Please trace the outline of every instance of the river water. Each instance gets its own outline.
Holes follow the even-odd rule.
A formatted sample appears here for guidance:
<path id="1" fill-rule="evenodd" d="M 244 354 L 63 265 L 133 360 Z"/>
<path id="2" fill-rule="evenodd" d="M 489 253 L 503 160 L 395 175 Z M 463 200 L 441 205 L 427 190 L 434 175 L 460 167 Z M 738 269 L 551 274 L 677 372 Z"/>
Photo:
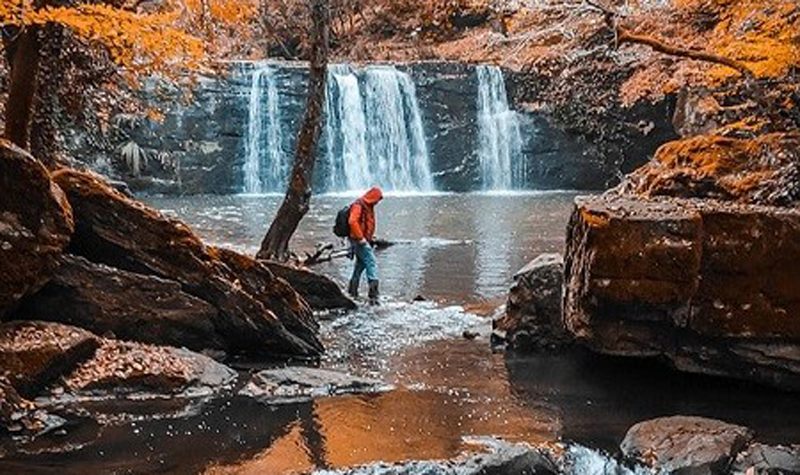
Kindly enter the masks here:
<path id="1" fill-rule="evenodd" d="M 766 442 L 799 443 L 800 411 L 795 396 L 740 383 L 680 374 L 653 363 L 603 358 L 577 350 L 560 356 L 527 356 L 492 352 L 489 343 L 490 320 L 486 315 L 502 303 L 515 271 L 539 253 L 561 251 L 573 193 L 529 193 L 525 194 L 460 194 L 388 196 L 378 207 L 379 236 L 398 243 L 377 254 L 385 303 L 346 314 L 322 316 L 322 335 L 328 350 L 320 366 L 381 379 L 397 388 L 381 394 L 329 397 L 302 403 L 267 405 L 234 394 L 173 409 L 165 402 L 127 407 L 112 403 L 89 410 L 107 422 L 102 427 L 86 428 L 84 439 L 72 437 L 73 450 L 65 454 L 35 453 L 0 462 L 1 473 L 141 473 L 290 474 L 412 460 L 446 459 L 483 448 L 479 442 L 488 437 L 514 442 L 572 441 L 613 452 L 629 426 L 646 418 L 676 414 L 702 415 L 748 425 Z M 209 242 L 254 253 L 280 198 L 271 196 L 194 196 L 182 198 L 150 198 L 150 204 L 186 221 Z M 331 229 L 336 211 L 353 199 L 346 196 L 317 196 L 299 231 L 293 248 L 300 251 L 334 240 Z M 351 262 L 341 259 L 318 266 L 318 270 L 345 282 Z M 479 335 L 472 340 L 462 337 L 465 330 Z M 160 417 L 145 416 L 155 410 Z"/>

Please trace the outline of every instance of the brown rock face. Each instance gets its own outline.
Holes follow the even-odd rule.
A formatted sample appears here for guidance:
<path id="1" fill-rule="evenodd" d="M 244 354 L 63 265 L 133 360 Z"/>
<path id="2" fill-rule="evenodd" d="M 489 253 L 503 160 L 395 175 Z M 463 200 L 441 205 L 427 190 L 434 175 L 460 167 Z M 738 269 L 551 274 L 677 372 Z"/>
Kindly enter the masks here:
<path id="1" fill-rule="evenodd" d="M 510 290 L 506 306 L 506 312 L 503 317 L 493 322 L 493 328 L 496 335 L 501 336 L 505 333 L 504 339 L 514 348 L 524 350 L 554 349 L 569 342 L 564 328 L 561 309 L 563 280 L 563 257 L 559 254 L 542 254 L 527 264 L 514 275 L 514 284 Z"/>
<path id="2" fill-rule="evenodd" d="M 36 396 L 50 384 L 73 371 L 78 365 L 92 357 L 99 344 L 98 339 L 92 334 L 81 329 L 55 323 L 39 322 L 13 322 L 0 325 L 0 376 L 4 376 L 21 395 L 31 398 Z"/>
<path id="3" fill-rule="evenodd" d="M 213 323 L 217 317 L 217 310 L 209 303 L 185 293 L 177 282 L 157 277 L 130 272 L 91 262 L 79 256 L 65 255 L 61 258 L 61 265 L 50 282 L 35 295 L 26 299 L 14 316 L 18 318 L 54 321 L 87 329 L 99 335 L 113 334 L 117 338 L 155 344 L 165 344 L 197 350 L 210 349 L 226 350 L 226 345 L 221 335 L 217 333 Z"/>
<path id="4" fill-rule="evenodd" d="M 800 201 L 800 133 L 770 133 L 751 139 L 741 139 L 712 135 L 703 135 L 666 143 L 657 150 L 653 160 L 626 177 L 615 190 L 623 194 L 649 197 L 658 196 L 709 198 L 736 201 L 742 203 L 776 205 L 780 206 L 795 205 Z"/>
<path id="5" fill-rule="evenodd" d="M 338 284 L 328 277 L 305 268 L 296 267 L 275 262 L 264 261 L 264 265 L 277 276 L 287 281 L 308 303 L 314 310 L 347 309 L 354 309 L 357 305 L 351 298 L 344 294 Z"/>
<path id="6" fill-rule="evenodd" d="M 800 388 L 800 268 L 800 210 L 697 200 L 664 199 L 650 200 L 610 196 L 578 198 L 570 221 L 565 268 L 564 324 L 568 331 L 594 350 L 608 354 L 668 357 L 678 369 L 750 379 L 788 388 Z"/>
<path id="7" fill-rule="evenodd" d="M 257 295 L 251 294 L 238 273 L 222 260 L 220 251 L 206 246 L 184 223 L 168 218 L 142 204 L 129 199 L 111 188 L 95 175 L 65 169 L 53 175 L 54 179 L 67 194 L 75 215 L 75 232 L 70 248 L 71 252 L 95 262 L 140 274 L 176 281 L 185 293 L 208 302 L 218 311 L 212 325 L 224 341 L 227 351 L 267 356 L 288 355 L 317 355 L 322 349 L 311 320 L 310 309 L 300 297 L 281 281 L 267 272 L 261 275 L 263 285 L 271 294 L 265 299 L 266 291 Z M 236 261 L 243 265 L 255 265 L 254 260 L 240 255 Z"/>
<path id="8" fill-rule="evenodd" d="M 733 459 L 753 438 L 753 434 L 748 428 L 702 417 L 674 416 L 640 422 L 629 429 L 620 447 L 626 457 L 636 458 L 655 469 L 659 473 L 690 474 L 705 475 L 729 473 L 728 468 Z"/>
<path id="9" fill-rule="evenodd" d="M 0 318 L 22 297 L 37 290 L 50 278 L 58 263 L 58 257 L 69 242 L 73 227 L 71 209 L 60 189 L 51 182 L 48 172 L 41 163 L 25 152 L 5 140 L 0 139 L 0 223 Z"/>

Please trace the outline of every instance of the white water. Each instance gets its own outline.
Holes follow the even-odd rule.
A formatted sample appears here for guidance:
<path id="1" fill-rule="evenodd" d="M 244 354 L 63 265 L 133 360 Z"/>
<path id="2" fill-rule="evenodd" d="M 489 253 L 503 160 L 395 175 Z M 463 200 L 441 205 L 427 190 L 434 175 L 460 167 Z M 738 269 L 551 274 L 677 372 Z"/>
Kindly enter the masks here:
<path id="1" fill-rule="evenodd" d="M 326 109 L 327 116 L 325 129 L 329 172 L 327 190 L 360 190 L 369 186 L 371 181 L 369 161 L 367 157 L 366 126 L 362 99 L 357 76 L 352 68 L 346 65 L 333 65 L 328 68 L 327 84 Z"/>
<path id="2" fill-rule="evenodd" d="M 358 70 L 348 65 L 331 65 L 328 70 L 324 135 L 326 155 L 324 159 L 327 173 L 324 192 L 361 191 L 376 184 L 389 192 L 430 192 L 435 190 L 426 140 L 414 83 L 409 75 L 391 66 L 370 66 Z M 493 66 L 477 66 L 479 146 L 478 155 L 483 191 L 519 190 L 524 185 L 524 160 L 522 156 L 522 141 L 517 113 L 509 108 L 502 70 Z M 257 65 L 251 78 L 243 191 L 248 194 L 283 193 L 291 164 L 291 154 L 285 153 L 278 89 L 274 65 Z"/>
<path id="3" fill-rule="evenodd" d="M 263 193 L 283 191 L 290 164 L 290 157 L 283 152 L 283 137 L 281 123 L 278 91 L 273 67 L 265 65 L 254 70 L 251 81 L 248 114 L 248 127 L 244 168 L 244 193 Z"/>
<path id="4" fill-rule="evenodd" d="M 388 191 L 432 191 L 434 188 L 425 136 L 414 85 L 409 75 L 391 66 L 370 66 L 361 71 L 354 70 L 348 66 L 339 65 L 330 67 L 327 82 L 328 91 L 326 133 L 327 159 L 329 174 L 327 191 L 360 190 L 376 184 Z"/>
<path id="5" fill-rule="evenodd" d="M 479 156 L 483 189 L 488 190 L 509 190 L 520 187 L 524 177 L 524 161 L 522 157 L 522 141 L 517 113 L 509 109 L 504 79 L 501 70 L 497 66 L 476 66 L 476 72 L 478 83 L 478 92 Z"/>

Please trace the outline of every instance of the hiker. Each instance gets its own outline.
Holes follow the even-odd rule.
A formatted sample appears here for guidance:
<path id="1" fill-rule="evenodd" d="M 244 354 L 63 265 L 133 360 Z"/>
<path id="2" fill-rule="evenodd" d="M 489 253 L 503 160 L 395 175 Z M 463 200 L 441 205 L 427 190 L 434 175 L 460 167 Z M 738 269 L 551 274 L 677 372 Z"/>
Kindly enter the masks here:
<path id="1" fill-rule="evenodd" d="M 369 304 L 378 304 L 379 294 L 379 283 L 376 260 L 372 246 L 376 227 L 374 207 L 383 197 L 381 189 L 377 187 L 372 187 L 360 198 L 351 205 L 348 219 L 351 250 L 355 257 L 355 266 L 348 287 L 348 292 L 352 297 L 357 297 L 362 273 L 366 271 L 369 288 L 368 294 Z"/>

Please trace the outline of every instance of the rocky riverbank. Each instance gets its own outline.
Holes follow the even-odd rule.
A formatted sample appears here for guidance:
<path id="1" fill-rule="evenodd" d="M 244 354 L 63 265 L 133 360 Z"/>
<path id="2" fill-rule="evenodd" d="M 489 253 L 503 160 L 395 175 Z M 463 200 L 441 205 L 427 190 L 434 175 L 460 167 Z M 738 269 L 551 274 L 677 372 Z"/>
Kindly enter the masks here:
<path id="1" fill-rule="evenodd" d="M 599 353 L 664 359 L 680 370 L 752 380 L 795 391 L 800 387 L 800 336 L 797 316 L 800 311 L 800 276 L 794 264 L 800 259 L 800 214 L 797 209 L 800 161 L 795 132 L 759 135 L 745 140 L 717 135 L 700 135 L 662 145 L 651 162 L 625 178 L 619 186 L 603 195 L 577 198 L 569 225 L 563 272 L 554 259 L 535 261 L 522 270 L 508 301 L 506 318 L 495 323 L 512 343 L 530 340 L 529 334 L 541 336 L 521 346 L 547 347 L 560 344 L 564 334 Z M 563 291 L 563 303 L 559 308 L 548 301 Z"/>
<path id="2" fill-rule="evenodd" d="M 187 397 L 218 395 L 236 381 L 237 373 L 199 351 L 223 360 L 234 356 L 274 361 L 292 358 L 314 359 L 324 350 L 318 336 L 319 326 L 304 295 L 318 308 L 352 308 L 353 304 L 332 281 L 312 273 L 283 266 L 272 266 L 289 280 L 276 276 L 266 264 L 236 252 L 205 245 L 187 226 L 117 192 L 98 175 L 66 169 L 50 174 L 36 159 L 7 142 L 0 142 L 0 164 L 4 193 L 0 201 L 0 314 L 5 322 L 0 325 L 0 372 L 3 394 L 2 431 L 38 433 L 54 421 L 24 399 L 44 398 L 45 407 L 64 401 L 128 396 Z M 288 281 L 296 281 L 304 293 L 300 295 Z"/>

